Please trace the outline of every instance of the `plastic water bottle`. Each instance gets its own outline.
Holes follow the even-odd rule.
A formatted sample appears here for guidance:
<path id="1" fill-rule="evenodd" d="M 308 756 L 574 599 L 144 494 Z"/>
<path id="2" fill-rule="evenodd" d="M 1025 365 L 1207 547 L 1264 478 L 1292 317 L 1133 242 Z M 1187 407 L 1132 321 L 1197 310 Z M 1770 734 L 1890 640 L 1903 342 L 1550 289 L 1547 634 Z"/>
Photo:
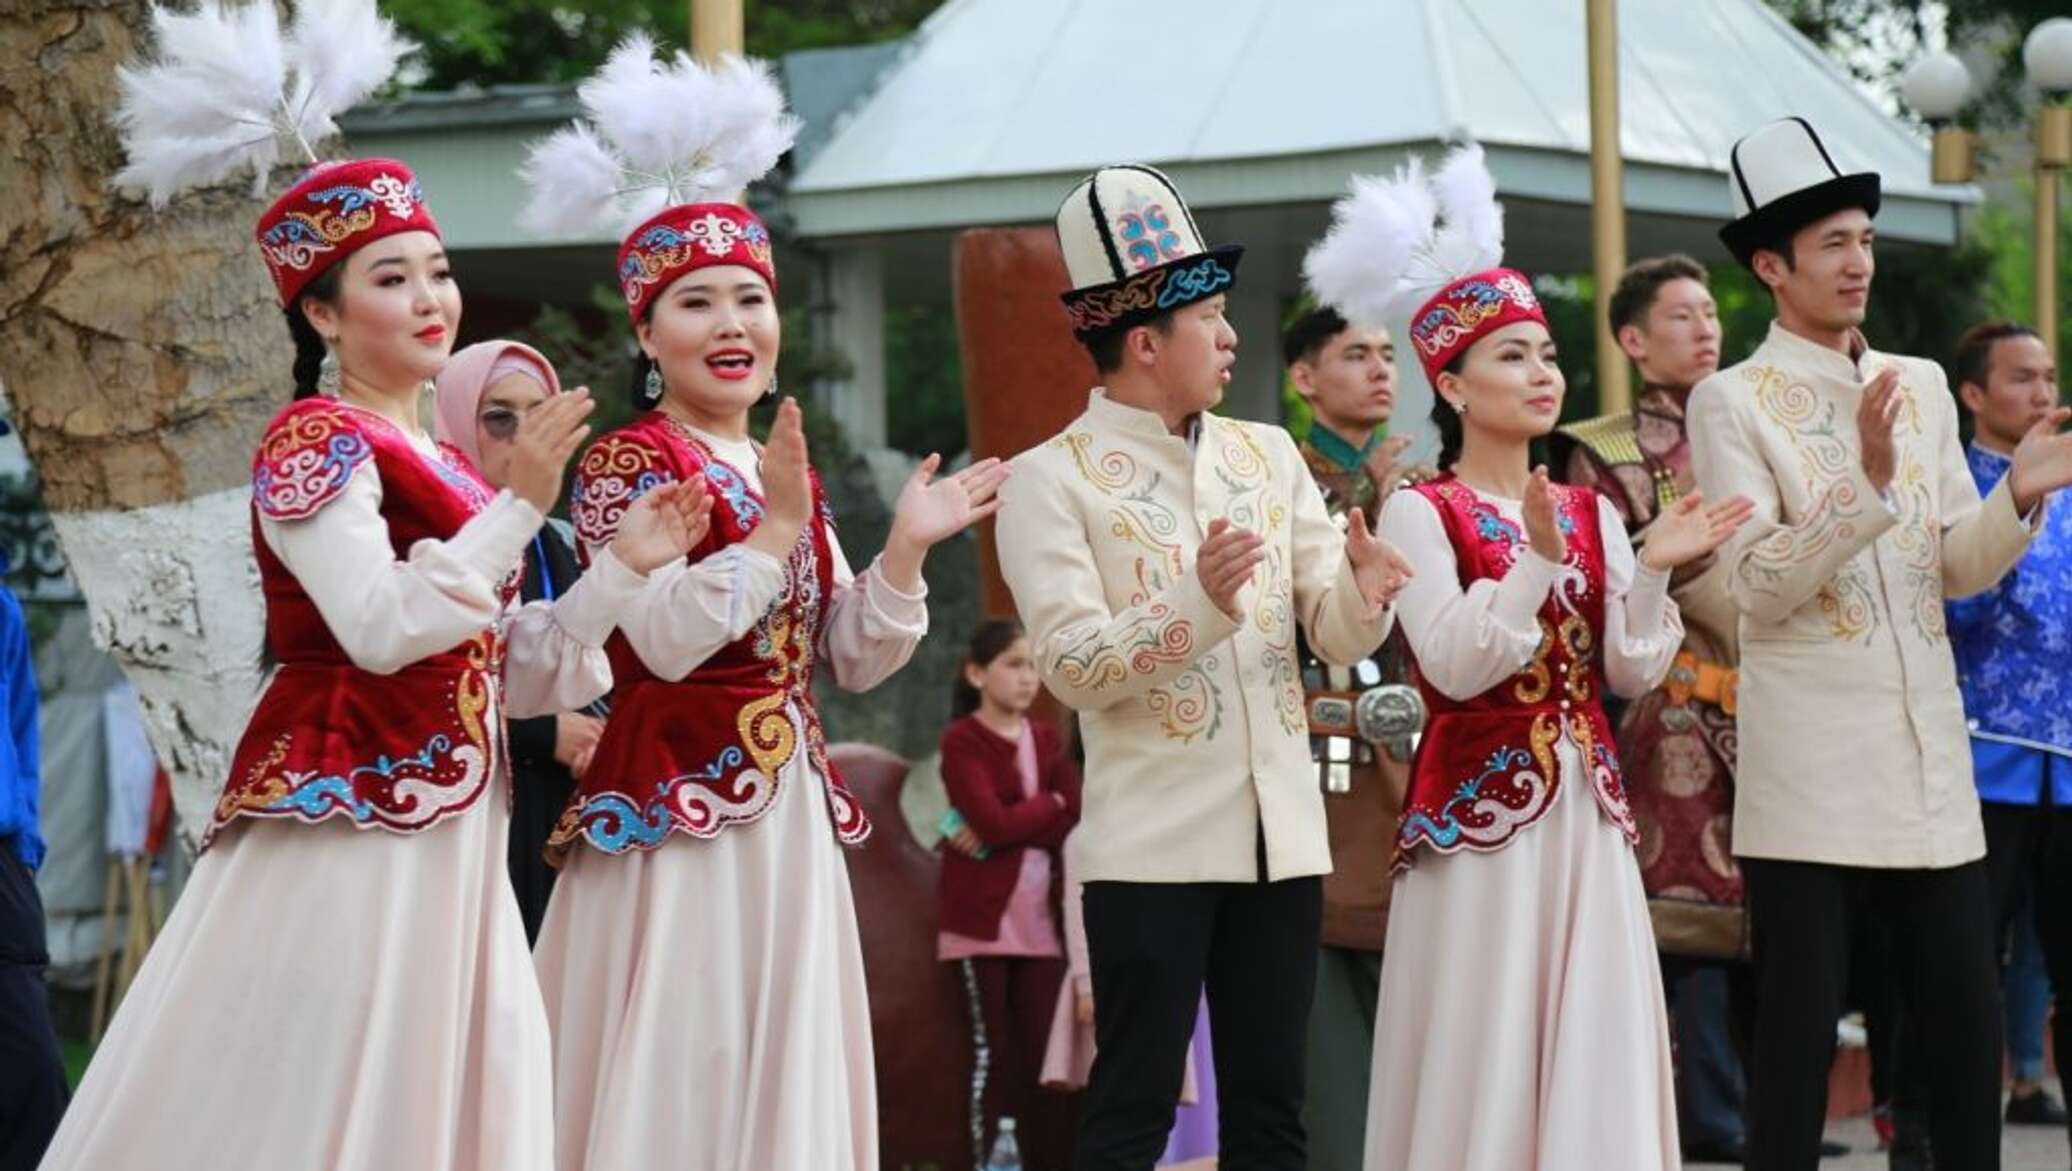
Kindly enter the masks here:
<path id="1" fill-rule="evenodd" d="M 1022 1171 L 1023 1165 L 1016 1136 L 1016 1121 L 1011 1117 L 1000 1118 L 996 1139 L 982 1171 Z"/>

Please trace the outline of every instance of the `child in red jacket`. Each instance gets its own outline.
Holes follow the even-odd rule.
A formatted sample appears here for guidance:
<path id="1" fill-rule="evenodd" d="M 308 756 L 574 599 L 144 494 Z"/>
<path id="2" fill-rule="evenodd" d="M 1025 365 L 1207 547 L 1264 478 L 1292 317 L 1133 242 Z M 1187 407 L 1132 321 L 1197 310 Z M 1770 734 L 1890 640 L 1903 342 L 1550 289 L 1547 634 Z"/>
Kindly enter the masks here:
<path id="1" fill-rule="evenodd" d="M 968 852 L 946 848 L 940 873 L 939 959 L 960 964 L 974 1031 L 971 1129 L 975 1153 L 981 1163 L 1002 1116 L 1026 1118 L 1035 1101 L 1053 1005 L 1065 968 L 1055 892 L 1061 873 L 1059 850 L 1079 817 L 1079 775 L 1056 729 L 1026 715 L 1039 690 L 1037 673 L 1024 631 L 1014 620 L 988 620 L 977 629 L 957 684 L 951 723 L 941 739 L 941 773 L 950 803 L 979 848 Z M 1062 1166 L 1063 1151 L 1043 1162 L 1041 1127 L 1022 1127 L 1023 1154 L 1031 1166 Z"/>

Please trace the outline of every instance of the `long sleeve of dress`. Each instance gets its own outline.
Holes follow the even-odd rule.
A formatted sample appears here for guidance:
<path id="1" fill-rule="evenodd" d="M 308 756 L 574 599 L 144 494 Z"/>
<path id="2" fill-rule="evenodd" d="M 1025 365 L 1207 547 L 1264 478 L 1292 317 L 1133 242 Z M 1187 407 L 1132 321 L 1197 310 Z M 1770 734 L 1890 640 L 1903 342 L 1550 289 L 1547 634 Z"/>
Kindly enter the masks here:
<path id="1" fill-rule="evenodd" d="M 1385 607 L 1371 620 L 1346 550 L 1346 533 L 1334 522 L 1313 476 L 1295 475 L 1291 577 L 1295 610 L 1311 650 L 1326 663 L 1343 666 L 1359 662 L 1374 654 L 1388 634 L 1396 616 L 1393 606 Z M 1301 457 L 1284 431 L 1273 432 L 1285 447 L 1285 463 L 1301 469 Z"/>
<path id="2" fill-rule="evenodd" d="M 678 562 L 652 572 L 638 595 L 618 622 L 636 656 L 659 678 L 672 682 L 680 680 L 722 648 L 742 637 L 768 610 L 782 590 L 785 568 L 775 557 L 737 543 L 694 562 Z M 587 546 L 593 565 L 603 553 L 603 545 Z"/>
<path id="3" fill-rule="evenodd" d="M 1715 376 L 1698 385 L 1687 409 L 1693 468 L 1705 498 L 1723 501 L 1739 493 L 1754 502 L 1753 515 L 1716 553 L 1727 568 L 1728 591 L 1741 611 L 1764 623 L 1780 622 L 1814 597 L 1852 558 L 1898 521 L 1854 459 L 1834 470 L 1838 479 L 1807 514 L 1794 523 L 1785 519 L 1774 476 L 1745 427 L 1735 398 L 1742 390 Z"/>
<path id="4" fill-rule="evenodd" d="M 1603 657 L 1607 684 L 1615 694 L 1636 699 L 1660 683 L 1670 667 L 1683 640 L 1684 630 L 1678 607 L 1667 597 L 1671 573 L 1649 569 L 1638 564 L 1619 512 L 1608 500 L 1599 496 L 1599 524 L 1605 559 L 1606 605 Z"/>
<path id="5" fill-rule="evenodd" d="M 577 710 L 609 691 L 613 682 L 604 643 L 621 616 L 630 614 L 647 582 L 608 550 L 601 550 L 581 577 L 558 600 L 531 602 L 510 612 L 506 618 L 506 713 L 515 719 Z"/>
<path id="6" fill-rule="evenodd" d="M 1395 610 L 1423 677 L 1443 694 L 1459 700 L 1472 699 L 1529 664 L 1543 635 L 1536 616 L 1561 567 L 1525 548 L 1502 580 L 1480 579 L 1462 589 L 1452 545 L 1432 504 L 1416 491 L 1393 492 L 1384 508 L 1380 534 L 1402 551 L 1414 567 L 1414 575 L 1397 596 Z"/>
<path id="7" fill-rule="evenodd" d="M 890 584 L 877 560 L 859 577 L 852 572 L 831 525 L 826 536 L 836 564 L 834 593 L 820 638 L 820 653 L 837 685 L 850 692 L 868 691 L 905 665 L 928 628 L 925 583 L 919 593 L 906 594 Z"/>
<path id="8" fill-rule="evenodd" d="M 387 526 L 379 511 L 383 490 L 372 462 L 359 468 L 337 498 L 306 519 L 279 520 L 260 514 L 260 535 L 308 593 L 330 631 L 357 667 L 387 675 L 430 655 L 447 650 L 497 621 L 501 606 L 497 586 L 518 562 L 525 544 L 544 521 L 538 509 L 506 490 L 446 540 L 419 540 L 400 561 L 394 554 Z"/>

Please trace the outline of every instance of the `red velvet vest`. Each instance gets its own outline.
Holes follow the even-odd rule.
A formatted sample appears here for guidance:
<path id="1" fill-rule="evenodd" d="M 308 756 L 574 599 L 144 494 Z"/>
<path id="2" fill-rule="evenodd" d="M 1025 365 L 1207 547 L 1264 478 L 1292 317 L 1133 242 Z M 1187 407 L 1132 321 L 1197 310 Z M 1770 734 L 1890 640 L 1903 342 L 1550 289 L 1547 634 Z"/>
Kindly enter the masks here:
<path id="1" fill-rule="evenodd" d="M 253 542 L 266 609 L 266 642 L 277 665 L 241 738 L 204 844 L 238 817 L 292 818 L 311 823 L 334 817 L 398 832 L 420 831 L 475 804 L 503 758 L 501 686 L 503 643 L 494 627 L 385 676 L 359 669 L 340 646 L 302 585 L 259 535 L 259 516 L 287 522 L 309 518 L 343 493 L 352 476 L 371 461 L 382 487 L 380 510 L 399 561 L 417 541 L 448 539 L 494 498 L 494 492 L 457 450 L 441 445 L 441 461 L 428 460 L 399 430 L 378 415 L 321 397 L 294 402 L 275 417 L 263 437 L 253 465 Z M 518 593 L 518 565 L 499 586 L 506 605 Z"/>
<path id="2" fill-rule="evenodd" d="M 1567 541 L 1567 559 L 1538 615 L 1542 638 L 1531 662 L 1517 674 L 1467 701 L 1451 699 L 1430 685 L 1420 669 L 1414 676 L 1431 714 L 1419 744 L 1396 844 L 1394 866 L 1406 867 L 1420 846 L 1441 852 L 1497 850 L 1551 809 L 1562 782 L 1555 747 L 1565 734 L 1579 750 L 1601 811 L 1633 841 L 1635 833 L 1601 700 L 1605 683 L 1599 646 L 1604 632 L 1605 570 L 1596 492 L 1557 484 L 1557 517 Z M 1453 548 L 1461 587 L 1482 579 L 1501 579 L 1527 545 L 1523 530 L 1453 476 L 1410 487 L 1435 506 Z"/>
<path id="3" fill-rule="evenodd" d="M 606 644 L 615 678 L 611 713 L 590 765 L 549 840 L 550 849 L 563 850 L 580 840 L 609 853 L 656 848 L 674 832 L 710 839 L 732 824 L 752 822 L 773 807 L 783 769 L 801 752 L 822 778 L 838 837 L 847 844 L 861 843 L 871 830 L 868 820 L 829 762 L 811 688 L 821 633 L 834 587 L 834 562 L 826 497 L 816 476 L 813 483 L 816 518 L 790 554 L 779 597 L 741 638 L 719 650 L 680 681 L 664 681 L 649 670 L 620 631 Z M 764 503 L 739 472 L 690 432 L 657 410 L 592 444 L 579 464 L 571 508 L 582 547 L 608 543 L 627 507 L 654 486 L 703 474 L 715 499 L 710 532 L 686 559 L 697 562 L 749 537 L 764 516 Z"/>

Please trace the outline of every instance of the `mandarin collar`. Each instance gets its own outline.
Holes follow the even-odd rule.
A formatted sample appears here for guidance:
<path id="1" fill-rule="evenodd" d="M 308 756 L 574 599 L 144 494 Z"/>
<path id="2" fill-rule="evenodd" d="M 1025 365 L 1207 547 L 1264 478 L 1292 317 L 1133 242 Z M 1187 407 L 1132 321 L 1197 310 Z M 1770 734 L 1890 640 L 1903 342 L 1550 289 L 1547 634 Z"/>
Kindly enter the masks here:
<path id="1" fill-rule="evenodd" d="M 1863 382 L 1863 364 L 1873 353 L 1859 330 L 1850 330 L 1851 352 L 1846 355 L 1792 332 L 1773 319 L 1764 346 L 1779 351 L 1784 357 L 1834 378 L 1853 383 Z"/>
<path id="2" fill-rule="evenodd" d="M 1160 415 L 1154 412 L 1120 403 L 1110 398 L 1104 387 L 1096 387 L 1090 392 L 1086 414 L 1097 426 L 1149 440 L 1170 440 L 1189 444 L 1203 424 L 1199 414 L 1190 420 L 1188 436 L 1173 435 Z"/>

